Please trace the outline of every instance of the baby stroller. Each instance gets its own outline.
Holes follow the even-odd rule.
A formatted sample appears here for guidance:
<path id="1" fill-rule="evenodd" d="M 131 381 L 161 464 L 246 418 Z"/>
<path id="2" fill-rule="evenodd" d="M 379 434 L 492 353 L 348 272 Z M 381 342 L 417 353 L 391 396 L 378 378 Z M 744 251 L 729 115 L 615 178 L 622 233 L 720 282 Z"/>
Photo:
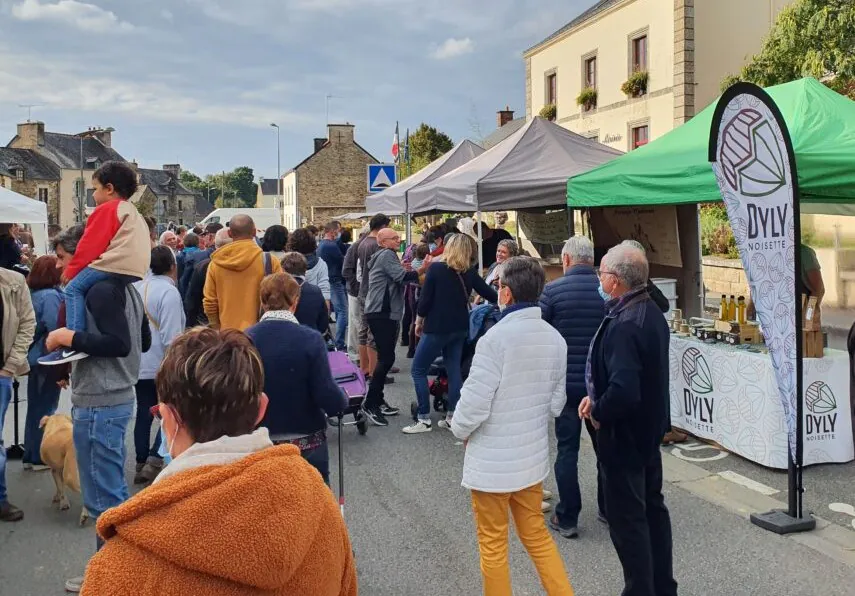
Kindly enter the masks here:
<path id="1" fill-rule="evenodd" d="M 500 319 L 500 311 L 496 305 L 486 304 L 472 310 L 470 314 L 470 335 L 464 346 L 461 362 L 461 376 L 464 383 L 468 377 L 478 340 L 486 334 Z M 447 398 L 448 394 L 448 376 L 441 356 L 432 365 L 427 375 L 435 377 L 428 387 L 433 398 L 433 407 L 436 412 L 443 413 L 447 412 L 448 406 Z M 411 413 L 413 420 L 417 421 L 418 402 L 414 400 L 411 404 Z"/>

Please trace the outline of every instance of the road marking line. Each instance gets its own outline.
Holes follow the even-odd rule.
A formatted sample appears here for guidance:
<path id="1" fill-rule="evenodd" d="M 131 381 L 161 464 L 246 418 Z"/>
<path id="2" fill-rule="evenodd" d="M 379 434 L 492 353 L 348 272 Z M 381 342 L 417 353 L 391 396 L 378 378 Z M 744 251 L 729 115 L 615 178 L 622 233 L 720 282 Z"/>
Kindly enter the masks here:
<path id="1" fill-rule="evenodd" d="M 733 471 L 721 471 L 719 476 L 729 481 L 767 496 L 771 496 L 780 492 L 780 490 L 773 488 L 751 479 Z"/>

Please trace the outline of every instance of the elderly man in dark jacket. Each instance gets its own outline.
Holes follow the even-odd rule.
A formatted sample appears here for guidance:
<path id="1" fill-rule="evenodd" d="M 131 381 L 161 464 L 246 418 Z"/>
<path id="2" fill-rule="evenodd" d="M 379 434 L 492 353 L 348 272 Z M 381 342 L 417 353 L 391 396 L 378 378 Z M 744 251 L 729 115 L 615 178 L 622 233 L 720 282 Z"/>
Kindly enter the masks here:
<path id="1" fill-rule="evenodd" d="M 582 423 L 578 415 L 578 406 L 587 393 L 585 382 L 585 371 L 589 346 L 604 317 L 604 303 L 598 291 L 599 282 L 594 269 L 594 246 L 586 236 L 574 236 L 567 241 L 562 252 L 564 275 L 546 286 L 540 300 L 543 319 L 560 332 L 567 344 L 566 405 L 560 417 L 556 418 L 555 429 L 558 451 L 554 468 L 560 500 L 548 524 L 566 538 L 578 537 L 577 524 L 582 505 L 578 476 L 578 461 Z M 598 481 L 598 517 L 605 522 L 601 482 Z M 589 433 L 596 450 L 596 431 L 587 423 Z"/>
<path id="2" fill-rule="evenodd" d="M 669 368 L 669 329 L 661 311 L 653 302 L 646 288 L 649 270 L 644 253 L 630 246 L 620 245 L 611 249 L 603 259 L 599 270 L 600 286 L 609 299 L 606 303 L 606 316 L 591 345 L 586 376 L 588 394 L 579 406 L 579 417 L 587 419 L 598 429 L 598 453 L 603 475 L 605 503 L 611 537 L 624 571 L 625 583 L 624 596 L 676 596 L 678 588 L 673 576 L 671 521 L 662 492 L 663 477 L 662 460 L 659 446 L 668 424 Z"/>

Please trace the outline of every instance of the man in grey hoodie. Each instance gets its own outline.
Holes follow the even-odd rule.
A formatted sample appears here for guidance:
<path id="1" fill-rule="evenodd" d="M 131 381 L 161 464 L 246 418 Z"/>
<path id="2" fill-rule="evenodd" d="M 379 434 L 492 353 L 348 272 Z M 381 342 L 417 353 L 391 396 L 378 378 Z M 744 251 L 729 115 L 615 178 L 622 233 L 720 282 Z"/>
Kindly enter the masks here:
<path id="1" fill-rule="evenodd" d="M 406 282 L 418 280 L 418 273 L 414 271 L 406 271 L 395 252 L 400 244 L 400 234 L 391 228 L 384 228 L 378 232 L 376 239 L 379 249 L 370 258 L 367 264 L 368 286 L 365 301 L 364 315 L 367 321 L 377 347 L 378 359 L 372 375 L 364 407 L 365 414 L 372 423 L 379 426 L 387 426 L 388 422 L 381 408 L 384 404 L 384 387 L 387 374 L 394 365 L 398 325 L 403 315 L 404 304 L 403 287 Z"/>
<path id="2" fill-rule="evenodd" d="M 77 457 L 84 508 L 96 519 L 103 512 L 124 502 L 129 495 L 125 472 L 126 449 L 125 432 L 134 411 L 136 383 L 139 377 L 141 357 L 151 346 L 151 333 L 141 297 L 135 287 L 116 276 L 95 284 L 86 295 L 87 332 L 58 329 L 48 336 L 47 349 L 51 351 L 62 345 L 86 353 L 91 357 L 73 363 L 71 372 L 73 437 Z M 82 577 L 66 581 L 66 591 L 79 593 Z M 102 544 L 99 537 L 97 541 L 98 549 Z"/>

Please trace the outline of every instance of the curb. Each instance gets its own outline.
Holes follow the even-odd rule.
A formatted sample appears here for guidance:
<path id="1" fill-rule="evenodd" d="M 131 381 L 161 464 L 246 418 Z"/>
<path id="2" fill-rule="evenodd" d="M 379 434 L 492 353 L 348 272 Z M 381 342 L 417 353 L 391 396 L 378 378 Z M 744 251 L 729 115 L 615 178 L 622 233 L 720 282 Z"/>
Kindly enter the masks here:
<path id="1" fill-rule="evenodd" d="M 671 484 L 743 518 L 748 522 L 751 513 L 787 508 L 787 504 L 726 479 L 718 474 L 677 458 L 663 450 L 662 455 L 664 479 Z M 855 569 L 855 532 L 814 515 L 817 523 L 816 529 L 810 532 L 785 535 L 780 537 L 792 540 Z"/>

